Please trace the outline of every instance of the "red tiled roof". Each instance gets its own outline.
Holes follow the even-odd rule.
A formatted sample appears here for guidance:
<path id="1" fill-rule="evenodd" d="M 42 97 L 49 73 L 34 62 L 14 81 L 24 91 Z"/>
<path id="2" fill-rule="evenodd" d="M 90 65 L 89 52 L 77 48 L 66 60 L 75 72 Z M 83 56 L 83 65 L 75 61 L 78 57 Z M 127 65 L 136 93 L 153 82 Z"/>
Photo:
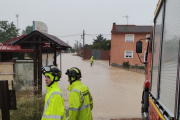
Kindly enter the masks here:
<path id="1" fill-rule="evenodd" d="M 17 45 L 16 46 L 10 45 L 5 45 L 1 43 L 0 44 L 0 52 L 33 52 L 33 49 L 21 49 L 21 47 Z"/>
<path id="2" fill-rule="evenodd" d="M 19 39 L 27 35 L 21 35 L 21 36 L 13 38 L 2 43 L 4 44 L 8 44 L 8 43 Z"/>
<path id="3" fill-rule="evenodd" d="M 0 43 L 0 52 L 33 52 L 33 49 L 20 49 L 22 48 L 18 45 L 12 46 L 14 45 L 6 45 L 9 43 L 13 41 L 15 41 L 19 39 L 24 37 L 25 36 L 27 35 L 21 35 L 21 36 L 13 38 L 2 43 Z"/>

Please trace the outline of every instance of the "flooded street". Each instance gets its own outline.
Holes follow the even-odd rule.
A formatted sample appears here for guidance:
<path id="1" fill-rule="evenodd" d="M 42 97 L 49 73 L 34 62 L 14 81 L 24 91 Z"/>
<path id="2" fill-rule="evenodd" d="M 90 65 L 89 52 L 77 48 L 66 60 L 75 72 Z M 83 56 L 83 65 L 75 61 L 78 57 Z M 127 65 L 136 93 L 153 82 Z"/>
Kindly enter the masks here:
<path id="1" fill-rule="evenodd" d="M 90 64 L 89 60 L 82 60 L 82 58 L 78 56 L 72 56 L 72 54 L 68 54 L 62 53 L 61 58 L 62 56 L 62 77 L 59 83 L 60 88 L 63 92 L 65 100 L 65 105 L 67 109 L 68 105 L 68 97 L 69 91 L 67 91 L 67 88 L 69 84 L 68 82 L 68 78 L 65 74 L 66 70 L 72 67 L 76 67 L 80 69 L 82 76 L 82 80 L 81 78 L 82 83 L 88 86 L 93 97 L 94 105 L 94 107 L 92 111 L 93 117 L 93 118 L 97 118 L 98 120 L 107 119 L 130 118 L 141 118 L 141 98 L 143 86 L 144 78 L 144 74 L 142 74 L 122 69 L 109 66 L 109 61 L 103 60 L 94 60 L 94 62 L 93 66 L 90 66 Z M 60 56 L 57 57 L 57 63 L 59 68 L 59 66 Z"/>

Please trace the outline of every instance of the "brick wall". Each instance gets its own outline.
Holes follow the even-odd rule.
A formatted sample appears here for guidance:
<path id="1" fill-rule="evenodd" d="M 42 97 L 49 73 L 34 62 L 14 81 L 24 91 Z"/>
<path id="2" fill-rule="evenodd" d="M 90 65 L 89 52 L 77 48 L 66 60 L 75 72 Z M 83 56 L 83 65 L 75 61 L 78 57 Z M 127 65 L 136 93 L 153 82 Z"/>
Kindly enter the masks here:
<path id="1" fill-rule="evenodd" d="M 85 49 L 84 52 L 85 52 L 84 57 L 84 59 L 90 59 L 91 57 L 91 49 Z"/>
<path id="2" fill-rule="evenodd" d="M 139 39 L 143 38 L 147 38 L 146 37 L 147 34 L 141 33 L 134 34 L 134 42 L 125 42 L 125 33 L 120 33 L 122 34 L 112 34 L 111 39 L 111 53 L 110 51 L 111 61 L 110 59 L 111 64 L 114 63 L 118 64 L 122 64 L 124 60 L 125 61 L 130 61 L 128 62 L 132 65 L 138 64 L 139 65 L 143 65 L 140 61 L 138 55 L 137 57 L 136 48 L 136 42 L 140 40 Z M 142 40 L 143 44 L 142 53 L 139 54 L 139 55 L 141 59 L 143 63 L 144 61 L 144 56 L 145 52 L 147 49 L 147 44 L 146 40 Z M 125 58 L 125 51 L 133 51 L 133 58 Z"/>
<path id="3" fill-rule="evenodd" d="M 104 60 L 109 60 L 110 52 L 110 50 L 102 50 L 101 53 L 102 51 L 101 55 L 101 59 Z"/>

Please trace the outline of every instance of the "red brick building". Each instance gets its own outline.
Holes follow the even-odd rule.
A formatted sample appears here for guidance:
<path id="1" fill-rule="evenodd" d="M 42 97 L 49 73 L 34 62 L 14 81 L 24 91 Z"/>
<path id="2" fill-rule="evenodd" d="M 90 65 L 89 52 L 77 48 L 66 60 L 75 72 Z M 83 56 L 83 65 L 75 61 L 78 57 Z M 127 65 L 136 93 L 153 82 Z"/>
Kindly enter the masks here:
<path id="1" fill-rule="evenodd" d="M 143 65 L 140 61 L 136 52 L 136 42 L 140 39 L 149 37 L 152 29 L 152 26 L 145 26 L 127 25 L 116 25 L 116 23 L 113 23 L 113 25 L 111 33 L 111 44 L 110 59 L 110 63 L 123 64 L 123 61 L 129 61 L 130 65 L 136 65 L 134 64 Z M 142 53 L 140 54 L 139 55 L 142 61 L 143 63 L 145 59 L 145 55 L 147 48 L 147 44 L 146 40 L 142 40 L 143 44 Z"/>

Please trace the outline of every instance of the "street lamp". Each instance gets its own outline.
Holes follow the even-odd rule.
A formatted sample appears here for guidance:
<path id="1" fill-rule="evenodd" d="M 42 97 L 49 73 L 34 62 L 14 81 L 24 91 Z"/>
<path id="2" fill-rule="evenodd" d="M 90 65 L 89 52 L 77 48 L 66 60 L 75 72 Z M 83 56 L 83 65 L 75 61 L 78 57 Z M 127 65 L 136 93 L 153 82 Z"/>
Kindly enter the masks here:
<path id="1" fill-rule="evenodd" d="M 16 13 L 17 21 L 17 30 L 18 28 L 18 19 L 19 15 L 17 14 Z"/>
<path id="2" fill-rule="evenodd" d="M 107 42 L 108 50 L 110 50 L 111 46 L 109 42 L 108 44 Z"/>

